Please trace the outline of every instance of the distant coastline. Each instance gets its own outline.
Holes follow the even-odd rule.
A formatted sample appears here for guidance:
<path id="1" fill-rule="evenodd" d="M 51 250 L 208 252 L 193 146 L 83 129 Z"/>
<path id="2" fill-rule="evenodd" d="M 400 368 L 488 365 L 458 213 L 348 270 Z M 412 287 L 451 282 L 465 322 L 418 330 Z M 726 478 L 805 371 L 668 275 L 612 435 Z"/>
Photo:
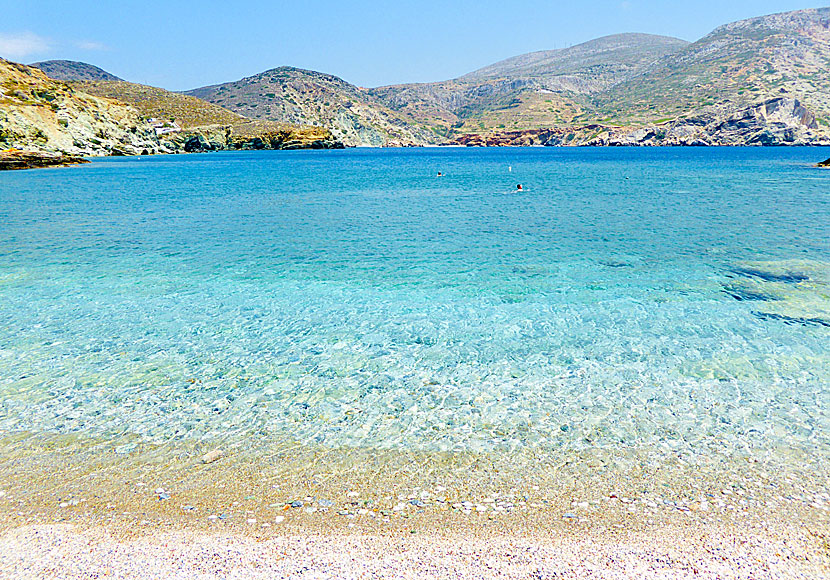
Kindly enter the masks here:
<path id="1" fill-rule="evenodd" d="M 72 61 L 44 61 L 29 66 L 0 59 L 0 150 L 11 148 L 76 156 L 137 155 L 243 149 L 323 149 L 358 146 L 393 147 L 438 145 L 491 146 L 749 146 L 830 145 L 830 70 L 815 64 L 830 59 L 830 7 L 758 17 L 725 25 L 695 42 L 646 34 L 615 34 L 568 48 L 520 55 L 448 81 L 369 88 L 357 87 L 334 75 L 284 66 L 239 80 L 180 93 L 130 82 L 93 65 Z"/>

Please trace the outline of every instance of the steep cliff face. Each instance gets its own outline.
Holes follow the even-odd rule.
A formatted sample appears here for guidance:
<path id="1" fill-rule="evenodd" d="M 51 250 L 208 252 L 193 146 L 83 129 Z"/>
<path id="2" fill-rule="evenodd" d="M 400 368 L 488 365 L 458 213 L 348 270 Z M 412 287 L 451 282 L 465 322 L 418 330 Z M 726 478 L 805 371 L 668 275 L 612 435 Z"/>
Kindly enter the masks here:
<path id="1" fill-rule="evenodd" d="M 133 108 L 118 102 L 77 92 L 64 83 L 51 79 L 38 69 L 0 59 L 0 148 L 31 149 L 80 156 L 153 153 L 162 151 L 154 133 Z"/>

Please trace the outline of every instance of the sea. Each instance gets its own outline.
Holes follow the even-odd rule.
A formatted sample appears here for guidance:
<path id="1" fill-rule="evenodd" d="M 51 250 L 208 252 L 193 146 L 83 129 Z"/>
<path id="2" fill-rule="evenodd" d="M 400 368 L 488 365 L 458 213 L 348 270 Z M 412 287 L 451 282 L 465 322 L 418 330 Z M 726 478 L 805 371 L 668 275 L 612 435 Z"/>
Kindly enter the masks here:
<path id="1" fill-rule="evenodd" d="M 829 148 L 420 148 L 323 151 L 262 151 L 99 159 L 81 167 L 0 173 L 0 436 L 49 434 L 91 439 L 121 454 L 145 444 L 236 446 L 256 455 L 286 441 L 306 448 L 546 457 L 602 451 L 611 455 L 654 449 L 692 462 L 704 456 L 735 457 L 785 468 L 795 462 L 826 470 L 830 464 L 830 172 L 813 166 L 830 155 Z"/>

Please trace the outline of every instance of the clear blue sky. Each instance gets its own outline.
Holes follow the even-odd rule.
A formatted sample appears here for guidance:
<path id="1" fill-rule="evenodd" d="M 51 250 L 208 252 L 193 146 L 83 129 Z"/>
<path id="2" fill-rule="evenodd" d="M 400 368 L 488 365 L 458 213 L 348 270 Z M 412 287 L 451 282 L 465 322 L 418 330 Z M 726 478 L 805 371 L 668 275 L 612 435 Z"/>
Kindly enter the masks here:
<path id="1" fill-rule="evenodd" d="M 551 0 L 446 0 L 426 0 L 418 2 L 324 0 L 262 1 L 107 0 L 87 1 L 0 0 L 0 56 L 21 62 L 55 59 L 84 60 L 128 80 L 179 90 L 238 79 L 276 66 L 289 65 L 332 73 L 362 87 L 450 79 L 498 60 L 530 51 L 560 48 L 605 35 L 623 32 L 645 32 L 696 40 L 723 23 L 758 15 L 828 5 L 807 0 Z"/>

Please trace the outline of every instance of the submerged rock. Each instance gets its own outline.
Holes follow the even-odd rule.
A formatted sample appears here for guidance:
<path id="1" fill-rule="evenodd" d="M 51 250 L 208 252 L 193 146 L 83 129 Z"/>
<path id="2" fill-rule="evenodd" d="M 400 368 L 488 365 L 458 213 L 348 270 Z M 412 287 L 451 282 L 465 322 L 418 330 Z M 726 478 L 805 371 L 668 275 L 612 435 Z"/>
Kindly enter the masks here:
<path id="1" fill-rule="evenodd" d="M 201 463 L 206 464 L 216 461 L 224 456 L 224 451 L 217 449 L 207 453 L 200 458 Z"/>

